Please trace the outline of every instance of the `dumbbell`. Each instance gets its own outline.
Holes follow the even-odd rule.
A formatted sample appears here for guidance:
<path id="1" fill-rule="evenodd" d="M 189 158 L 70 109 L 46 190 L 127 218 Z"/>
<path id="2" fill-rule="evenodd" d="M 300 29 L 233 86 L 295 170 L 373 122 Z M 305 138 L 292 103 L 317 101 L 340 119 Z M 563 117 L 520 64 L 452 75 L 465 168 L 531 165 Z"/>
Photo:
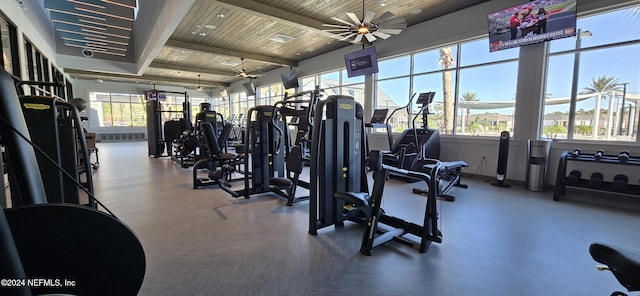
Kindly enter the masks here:
<path id="1" fill-rule="evenodd" d="M 604 154 L 604 150 L 600 149 L 599 150 L 598 149 L 594 155 L 594 158 L 598 161 L 599 161 L 603 158 Z"/>
<path id="2" fill-rule="evenodd" d="M 573 152 L 572 151 L 571 156 L 573 159 L 577 159 L 580 155 L 581 149 L 579 148 L 575 148 Z"/>
<path id="3" fill-rule="evenodd" d="M 589 182 L 589 186 L 592 188 L 596 188 L 596 189 L 601 187 L 603 183 L 604 176 L 602 173 L 598 172 L 595 172 L 591 174 Z"/>
<path id="4" fill-rule="evenodd" d="M 577 170 L 574 170 L 569 173 L 569 174 L 565 179 L 566 185 L 573 186 L 577 185 L 582 176 L 581 172 Z"/>
<path id="5" fill-rule="evenodd" d="M 622 150 L 619 154 L 618 156 L 618 160 L 623 163 L 625 163 L 629 160 L 630 156 L 630 152 L 627 150 Z"/>
<path id="6" fill-rule="evenodd" d="M 628 178 L 626 175 L 622 174 L 618 174 L 614 176 L 613 183 L 613 189 L 620 192 L 625 190 L 627 188 L 629 179 Z"/>

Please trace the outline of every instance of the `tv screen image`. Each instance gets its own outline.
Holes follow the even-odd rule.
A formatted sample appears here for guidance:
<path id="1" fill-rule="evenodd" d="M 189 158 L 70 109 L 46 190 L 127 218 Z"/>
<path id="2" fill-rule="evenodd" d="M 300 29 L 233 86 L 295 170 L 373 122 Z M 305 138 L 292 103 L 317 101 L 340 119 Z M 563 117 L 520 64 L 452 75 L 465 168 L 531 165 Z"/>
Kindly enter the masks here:
<path id="1" fill-rule="evenodd" d="M 347 54 L 344 57 L 348 78 L 364 75 L 370 74 L 378 72 L 378 68 L 377 55 L 376 51 L 375 46 L 371 46 L 362 50 Z"/>
<path id="2" fill-rule="evenodd" d="M 253 96 L 256 94 L 255 90 L 255 86 L 253 82 L 252 81 L 250 82 L 244 83 L 243 85 L 245 89 L 245 92 L 247 96 Z"/>
<path id="3" fill-rule="evenodd" d="M 576 28 L 577 14 L 577 0 L 536 0 L 507 8 L 488 14 L 488 24 L 490 52 L 548 41 L 563 38 L 575 36 L 577 32 Z"/>
<path id="4" fill-rule="evenodd" d="M 281 75 L 282 82 L 285 89 L 297 88 L 299 87 L 298 78 L 297 74 L 295 69 L 291 69 L 291 70 L 283 72 Z"/>

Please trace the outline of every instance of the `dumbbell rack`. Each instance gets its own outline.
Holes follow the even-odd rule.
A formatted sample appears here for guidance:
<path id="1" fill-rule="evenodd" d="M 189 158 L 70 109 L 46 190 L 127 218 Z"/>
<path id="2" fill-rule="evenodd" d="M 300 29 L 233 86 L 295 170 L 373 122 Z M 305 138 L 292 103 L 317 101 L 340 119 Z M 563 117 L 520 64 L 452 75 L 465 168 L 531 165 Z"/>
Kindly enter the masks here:
<path id="1" fill-rule="evenodd" d="M 635 195 L 640 195 L 640 185 L 635 185 L 629 184 L 623 191 L 614 190 L 613 186 L 613 182 L 607 181 L 603 181 L 601 187 L 597 188 L 592 188 L 590 185 L 590 180 L 583 177 L 574 185 L 566 185 L 567 173 L 567 164 L 569 161 L 590 162 L 596 164 L 630 165 L 635 166 L 640 166 L 640 157 L 629 157 L 627 161 L 620 161 L 617 155 L 607 155 L 603 154 L 598 160 L 594 154 L 585 154 L 583 153 L 576 155 L 569 151 L 564 151 L 561 155 L 557 173 L 553 199 L 555 201 L 559 201 L 560 197 L 561 196 L 566 194 L 566 187 L 585 188 L 592 190 Z"/>

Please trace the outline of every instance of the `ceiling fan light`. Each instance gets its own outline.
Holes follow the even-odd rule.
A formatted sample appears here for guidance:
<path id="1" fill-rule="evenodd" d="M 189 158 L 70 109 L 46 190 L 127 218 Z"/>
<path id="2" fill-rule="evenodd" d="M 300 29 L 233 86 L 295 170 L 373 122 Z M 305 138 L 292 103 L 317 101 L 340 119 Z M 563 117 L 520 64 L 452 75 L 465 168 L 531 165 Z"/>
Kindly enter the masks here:
<path id="1" fill-rule="evenodd" d="M 365 34 L 369 33 L 369 27 L 366 25 L 362 24 L 358 26 L 358 30 L 357 30 L 359 34 Z"/>

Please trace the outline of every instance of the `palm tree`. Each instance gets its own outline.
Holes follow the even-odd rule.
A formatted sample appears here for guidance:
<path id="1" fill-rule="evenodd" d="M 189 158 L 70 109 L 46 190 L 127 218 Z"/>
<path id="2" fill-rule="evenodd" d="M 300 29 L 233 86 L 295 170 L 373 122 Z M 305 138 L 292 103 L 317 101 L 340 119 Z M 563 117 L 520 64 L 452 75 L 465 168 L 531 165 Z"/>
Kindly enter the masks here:
<path id="1" fill-rule="evenodd" d="M 445 134 L 453 134 L 454 112 L 453 87 L 452 84 L 452 72 L 448 71 L 455 62 L 453 56 L 451 47 L 446 47 L 439 50 L 440 54 L 439 63 L 444 71 L 442 73 L 443 77 L 443 86 L 444 108 L 444 124 Z"/>
<path id="2" fill-rule="evenodd" d="M 461 100 L 465 102 L 476 102 L 480 100 L 477 93 L 475 92 L 466 92 L 461 96 Z M 471 110 L 470 108 L 466 108 L 466 116 L 467 122 L 470 115 Z"/>
<path id="3" fill-rule="evenodd" d="M 615 91 L 621 91 L 621 88 L 616 78 L 604 76 L 600 76 L 597 78 L 593 78 L 591 84 L 587 87 L 585 87 L 581 94 L 596 94 L 596 105 L 594 115 L 593 135 L 593 139 L 596 139 L 598 134 L 599 121 L 601 113 L 600 109 L 601 107 L 601 98 L 608 96 L 604 93 Z M 610 132 L 612 120 L 613 112 L 609 112 L 608 119 L 605 131 L 606 131 L 605 135 L 608 137 Z M 611 95 L 610 100 L 613 100 L 613 95 Z"/>
<path id="4" fill-rule="evenodd" d="M 468 102 L 472 102 L 479 101 L 479 99 L 477 93 L 473 92 L 466 92 L 461 96 L 460 101 Z M 466 108 L 466 114 L 462 123 L 461 132 L 465 133 L 464 132 L 465 127 L 464 124 L 468 125 L 470 120 L 469 121 L 471 110 L 471 108 L 467 107 Z"/>

